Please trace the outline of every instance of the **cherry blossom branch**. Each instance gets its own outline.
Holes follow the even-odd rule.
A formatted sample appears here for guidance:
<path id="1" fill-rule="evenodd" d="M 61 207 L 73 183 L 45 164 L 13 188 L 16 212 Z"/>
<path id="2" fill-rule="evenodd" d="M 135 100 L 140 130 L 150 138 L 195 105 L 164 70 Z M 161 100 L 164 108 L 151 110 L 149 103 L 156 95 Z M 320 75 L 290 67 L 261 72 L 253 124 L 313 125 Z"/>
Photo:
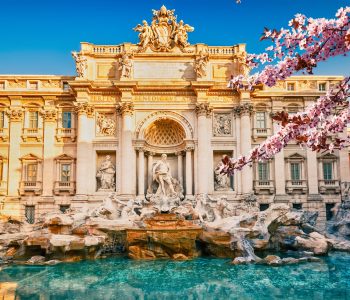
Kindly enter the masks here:
<path id="1" fill-rule="evenodd" d="M 221 172 L 232 175 L 235 170 L 240 170 L 245 166 L 255 161 L 262 161 L 270 159 L 284 148 L 290 141 L 295 140 L 299 144 L 310 148 L 315 151 L 326 150 L 331 151 L 345 147 L 350 142 L 349 138 L 341 139 L 337 137 L 332 141 L 329 142 L 329 135 L 343 132 L 348 122 L 350 122 L 349 105 L 347 100 L 350 96 L 350 91 L 349 87 L 350 77 L 347 77 L 335 88 L 328 91 L 326 95 L 321 97 L 314 103 L 307 108 L 305 112 L 299 113 L 293 116 L 289 116 L 287 112 L 281 112 L 276 114 L 273 118 L 280 123 L 281 127 L 277 132 L 260 145 L 252 149 L 248 155 L 239 157 L 236 159 L 225 158 L 223 161 L 226 167 Z M 334 114 L 334 110 L 338 110 L 338 114 Z"/>
<path id="2" fill-rule="evenodd" d="M 266 63 L 275 63 L 266 66 L 262 71 L 248 77 L 241 75 L 232 78 L 229 83 L 229 87 L 238 90 L 242 88 L 254 89 L 255 85 L 262 84 L 273 86 L 279 80 L 283 80 L 295 73 L 302 70 L 310 74 L 320 61 L 324 61 L 333 56 L 346 55 L 350 50 L 350 6 L 338 10 L 334 19 L 327 19 L 323 18 L 315 19 L 298 14 L 289 23 L 289 29 L 271 30 L 266 27 L 260 40 L 270 40 L 274 44 L 267 48 L 265 53 L 257 54 L 249 54 L 244 63 L 251 68 L 255 68 Z M 310 148 L 315 151 L 325 150 L 330 151 L 344 147 L 349 143 L 349 138 L 341 139 L 337 137 L 330 141 L 329 135 L 343 132 L 349 120 L 349 78 L 345 78 L 336 89 L 332 89 L 324 96 L 320 98 L 304 112 L 291 117 L 285 112 L 278 113 L 272 118 L 276 121 L 280 122 L 281 128 L 272 136 L 259 146 L 252 149 L 248 155 L 233 159 L 226 158 L 224 161 L 225 165 L 223 172 L 231 174 L 236 170 L 241 170 L 245 165 L 250 164 L 254 161 L 266 160 L 271 158 L 285 147 L 290 141 L 294 140 L 299 144 Z"/>

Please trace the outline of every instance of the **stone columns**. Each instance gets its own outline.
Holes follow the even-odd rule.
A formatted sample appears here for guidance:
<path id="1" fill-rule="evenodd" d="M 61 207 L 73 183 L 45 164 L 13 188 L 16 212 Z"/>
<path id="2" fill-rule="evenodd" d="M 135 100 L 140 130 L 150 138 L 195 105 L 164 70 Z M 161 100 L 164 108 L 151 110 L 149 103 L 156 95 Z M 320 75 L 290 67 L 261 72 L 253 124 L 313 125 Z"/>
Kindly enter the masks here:
<path id="1" fill-rule="evenodd" d="M 307 175 L 308 185 L 309 195 L 316 195 L 319 193 L 318 188 L 318 182 L 317 161 L 316 152 L 308 148 L 307 151 Z"/>
<path id="2" fill-rule="evenodd" d="M 274 160 L 274 168 L 275 180 L 276 198 L 283 198 L 280 196 L 286 196 L 286 186 L 285 188 L 286 182 L 286 176 L 285 178 L 286 172 L 284 154 L 284 150 L 283 148 L 280 152 L 275 155 Z M 274 134 L 279 130 L 279 126 L 277 122 L 273 122 L 273 128 Z"/>
<path id="3" fill-rule="evenodd" d="M 54 159 L 55 155 L 54 151 L 55 147 L 54 148 L 55 142 L 55 132 L 57 120 L 57 113 L 56 109 L 50 108 L 46 108 L 41 112 L 44 122 L 44 138 L 43 161 L 43 174 L 46 174 L 43 177 L 43 196 L 53 197 L 53 186 L 56 179 L 54 175 L 59 173 L 55 173 Z"/>
<path id="4" fill-rule="evenodd" d="M 242 155 L 240 144 L 241 142 L 241 128 L 240 124 L 241 120 L 240 119 L 240 115 L 235 113 L 235 119 L 236 137 L 237 144 L 235 156 L 236 158 L 241 155 Z M 235 185 L 237 188 L 237 194 L 241 194 L 242 192 L 242 175 L 240 171 L 236 172 L 235 171 L 236 181 Z"/>
<path id="5" fill-rule="evenodd" d="M 198 190 L 197 190 L 199 194 L 207 194 L 209 190 L 209 171 L 211 168 L 209 167 L 210 159 L 208 159 L 210 146 L 210 141 L 208 132 L 207 119 L 211 114 L 212 109 L 208 103 L 197 103 L 196 106 L 197 117 L 198 115 L 197 122 L 198 134 L 197 136 L 198 140 L 197 151 L 197 168 L 198 180 L 197 178 L 198 186 Z"/>
<path id="6" fill-rule="evenodd" d="M 116 107 L 118 114 L 122 117 L 122 121 L 121 144 L 121 149 L 120 154 L 122 158 L 121 163 L 121 175 L 122 173 L 121 182 L 121 194 L 127 196 L 131 196 L 135 194 L 134 180 L 136 173 L 134 158 L 135 155 L 132 143 L 133 125 L 133 104 L 130 102 L 120 102 Z"/>
<path id="7" fill-rule="evenodd" d="M 22 125 L 24 114 L 20 106 L 12 106 L 7 112 L 10 122 L 9 128 L 10 136 L 8 164 L 8 173 L 9 175 L 7 180 L 8 182 L 8 196 L 18 196 L 19 183 L 21 179 L 21 162 L 19 158 L 21 157 L 20 146 L 21 139 Z"/>
<path id="8" fill-rule="evenodd" d="M 144 173 L 145 175 L 145 167 L 144 150 L 142 147 L 138 147 L 140 148 L 137 148 L 138 152 L 138 195 L 140 198 L 144 198 L 145 190 L 145 185 L 144 187 L 145 178 Z"/>
<path id="9" fill-rule="evenodd" d="M 251 140 L 251 121 L 250 117 L 252 110 L 252 105 L 249 103 L 243 103 L 235 108 L 234 111 L 236 115 L 240 115 L 240 148 L 242 155 L 248 155 L 252 147 Z M 242 194 L 250 194 L 253 190 L 253 169 L 248 165 L 241 170 L 242 176 Z"/>
<path id="10" fill-rule="evenodd" d="M 92 136 L 91 138 L 90 126 L 88 118 L 93 116 L 94 108 L 86 102 L 79 102 L 76 107 L 76 111 L 78 115 L 77 141 L 77 149 L 76 182 L 76 191 L 77 195 L 87 195 L 90 189 L 89 187 L 90 183 L 87 177 L 91 175 L 91 164 L 92 158 L 90 149 Z"/>
<path id="11" fill-rule="evenodd" d="M 150 187 L 152 183 L 153 179 L 152 174 L 153 158 L 153 156 L 156 154 L 152 152 L 148 152 L 148 168 L 147 173 L 148 183 L 148 187 Z"/>
<path id="12" fill-rule="evenodd" d="M 178 160 L 178 179 L 181 185 L 183 186 L 183 160 L 182 153 L 181 151 L 176 153 Z"/>
<path id="13" fill-rule="evenodd" d="M 192 161 L 192 151 L 194 150 L 193 147 L 186 147 L 186 189 L 186 198 L 192 197 L 193 195 L 193 184 Z"/>

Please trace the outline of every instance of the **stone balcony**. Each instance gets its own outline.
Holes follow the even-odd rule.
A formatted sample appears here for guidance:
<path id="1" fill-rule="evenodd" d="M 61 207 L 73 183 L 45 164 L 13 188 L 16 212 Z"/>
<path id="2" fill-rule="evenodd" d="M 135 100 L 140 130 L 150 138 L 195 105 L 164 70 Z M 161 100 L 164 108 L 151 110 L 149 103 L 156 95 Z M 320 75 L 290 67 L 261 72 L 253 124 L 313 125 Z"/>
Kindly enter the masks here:
<path id="1" fill-rule="evenodd" d="M 334 193 L 340 193 L 340 184 L 339 180 L 319 180 L 319 191 L 321 194 Z"/>
<path id="2" fill-rule="evenodd" d="M 66 181 L 68 182 L 62 181 L 55 181 L 54 185 L 54 189 L 53 191 L 55 195 L 59 195 L 63 193 L 69 193 L 70 196 L 75 195 L 75 188 L 76 184 L 75 181 Z"/>
<path id="3" fill-rule="evenodd" d="M 289 194 L 295 194 L 293 193 L 300 194 L 306 194 L 308 190 L 307 181 L 305 180 L 287 180 L 286 183 L 286 192 Z"/>
<path id="4" fill-rule="evenodd" d="M 24 128 L 23 131 L 22 135 L 22 139 L 25 143 L 26 142 L 29 140 L 34 140 L 38 142 L 41 142 L 43 138 L 43 129 L 41 128 Z"/>
<path id="5" fill-rule="evenodd" d="M 271 134 L 271 129 L 269 128 L 253 128 L 253 139 L 256 140 L 258 138 L 266 138 L 270 136 Z"/>
<path id="6" fill-rule="evenodd" d="M 0 128 L 0 141 L 5 142 L 7 142 L 9 139 L 9 132 L 8 128 Z"/>
<path id="7" fill-rule="evenodd" d="M 1 196 L 5 196 L 7 193 L 7 182 L 5 181 L 0 181 L 0 194 Z"/>
<path id="8" fill-rule="evenodd" d="M 42 192 L 42 182 L 36 181 L 21 181 L 20 183 L 20 187 L 19 192 L 21 196 L 24 195 L 26 195 L 28 193 L 33 193 L 37 196 L 41 194 Z"/>
<path id="9" fill-rule="evenodd" d="M 56 131 L 56 138 L 57 142 L 63 142 L 68 141 L 75 142 L 76 140 L 76 132 L 75 128 L 57 128 Z"/>
<path id="10" fill-rule="evenodd" d="M 272 194 L 275 192 L 275 189 L 273 180 L 255 180 L 254 183 L 254 189 L 256 194 L 261 194 L 265 193 Z"/>

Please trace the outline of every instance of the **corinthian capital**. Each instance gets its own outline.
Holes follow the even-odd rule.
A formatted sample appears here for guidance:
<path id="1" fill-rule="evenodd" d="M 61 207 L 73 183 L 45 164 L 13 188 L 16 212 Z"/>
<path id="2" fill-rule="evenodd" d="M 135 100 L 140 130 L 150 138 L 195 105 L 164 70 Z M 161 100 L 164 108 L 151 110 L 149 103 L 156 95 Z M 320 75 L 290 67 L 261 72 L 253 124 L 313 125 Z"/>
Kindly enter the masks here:
<path id="1" fill-rule="evenodd" d="M 11 108 L 6 111 L 6 113 L 10 121 L 22 121 L 24 116 L 22 108 L 17 107 L 15 108 Z"/>
<path id="2" fill-rule="evenodd" d="M 89 117 L 92 117 L 94 112 L 94 107 L 86 102 L 79 102 L 76 107 L 75 109 L 79 116 L 81 114 L 85 114 Z"/>
<path id="3" fill-rule="evenodd" d="M 237 106 L 233 109 L 234 114 L 238 116 L 246 114 L 249 114 L 253 112 L 253 106 L 249 103 L 245 103 Z"/>
<path id="4" fill-rule="evenodd" d="M 212 107 L 210 107 L 209 103 L 205 102 L 201 103 L 196 103 L 196 112 L 198 116 L 199 116 L 203 115 L 207 117 L 210 116 L 210 115 L 212 111 Z"/>
<path id="5" fill-rule="evenodd" d="M 44 109 L 40 112 L 43 118 L 46 122 L 53 122 L 57 120 L 57 110 L 55 109 Z"/>
<path id="6" fill-rule="evenodd" d="M 117 103 L 116 108 L 117 113 L 121 115 L 132 115 L 134 110 L 134 107 L 132 102 L 119 102 L 121 103 Z"/>

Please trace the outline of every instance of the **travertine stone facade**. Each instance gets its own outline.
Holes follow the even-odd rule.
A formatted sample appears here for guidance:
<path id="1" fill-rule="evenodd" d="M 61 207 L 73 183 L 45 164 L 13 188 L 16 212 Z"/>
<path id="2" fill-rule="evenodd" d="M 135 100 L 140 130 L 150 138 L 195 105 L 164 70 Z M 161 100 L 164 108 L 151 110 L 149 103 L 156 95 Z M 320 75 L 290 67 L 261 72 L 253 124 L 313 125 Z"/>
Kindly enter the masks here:
<path id="1" fill-rule="evenodd" d="M 1 213 L 31 220 L 48 211 L 73 207 L 92 206 L 103 200 L 108 192 L 100 187 L 98 171 L 105 157 L 115 165 L 115 179 L 112 185 L 121 199 L 144 198 L 151 180 L 151 169 L 162 153 L 166 153 L 174 177 L 182 184 L 187 199 L 201 193 L 213 195 L 226 194 L 230 201 L 239 202 L 252 192 L 256 193 L 259 203 L 267 205 L 274 202 L 285 202 L 294 207 L 320 211 L 320 221 L 325 221 L 326 210 L 331 210 L 332 203 L 340 202 L 340 182 L 350 180 L 348 149 L 328 154 L 318 154 L 291 144 L 272 160 L 263 164 L 256 164 L 237 173 L 225 183 L 227 188 L 215 190 L 215 169 L 223 155 L 237 156 L 245 153 L 274 132 L 279 127 L 271 119 L 271 113 L 282 110 L 294 113 L 302 110 L 330 87 L 341 80 L 341 76 L 296 76 L 280 82 L 274 87 L 257 86 L 254 92 L 242 90 L 237 92 L 227 88 L 227 82 L 231 75 L 248 73 L 241 58 L 245 56 L 245 45 L 226 46 L 190 45 L 187 41 L 187 33 L 193 30 L 169 26 L 169 10 L 157 15 L 155 32 L 165 32 L 161 39 L 154 34 L 140 44 L 125 43 L 117 46 L 103 46 L 83 42 L 79 53 L 73 53 L 77 66 L 78 77 L 60 76 L 22 76 L 0 75 L 0 187 Z M 167 35 L 172 29 L 178 36 L 176 40 Z M 136 31 L 151 30 L 140 25 Z"/>

